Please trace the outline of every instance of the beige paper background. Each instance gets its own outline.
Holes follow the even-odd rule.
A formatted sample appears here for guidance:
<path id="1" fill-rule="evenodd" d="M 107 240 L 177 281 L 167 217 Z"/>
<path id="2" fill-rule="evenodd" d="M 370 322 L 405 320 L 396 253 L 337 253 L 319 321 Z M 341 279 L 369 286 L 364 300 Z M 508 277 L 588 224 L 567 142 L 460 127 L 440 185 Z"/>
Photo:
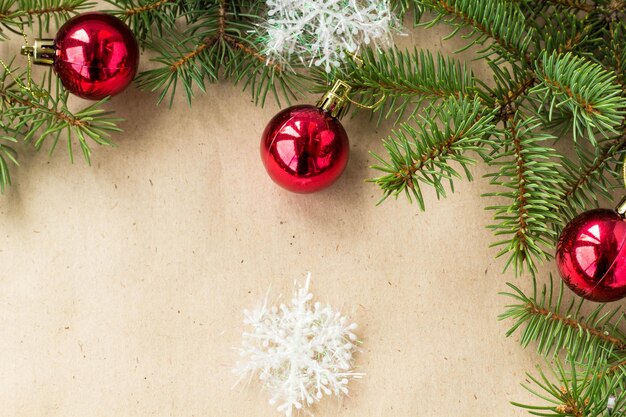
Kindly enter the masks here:
<path id="1" fill-rule="evenodd" d="M 533 350 L 521 350 L 516 340 L 503 337 L 509 324 L 496 321 L 507 300 L 497 294 L 509 279 L 526 288 L 530 279 L 501 274 L 502 262 L 493 260 L 492 237 L 485 227 L 491 221 L 480 194 L 487 190 L 483 166 L 473 169 L 477 182 L 458 182 L 456 193 L 439 202 L 429 193 L 426 214 L 402 199 L 375 206 L 380 194 L 376 186 L 362 181 L 374 174 L 368 150 L 382 151 L 380 140 L 390 129 L 369 124 L 366 116 L 343 120 L 351 139 L 351 161 L 343 178 L 334 187 L 314 195 L 295 195 L 274 186 L 265 173 L 258 155 L 259 136 L 266 122 L 279 110 L 276 104 L 258 109 L 239 88 L 224 83 L 210 86 L 206 95 L 200 94 L 190 109 L 179 96 L 172 110 L 155 106 L 155 96 L 132 89 L 112 100 L 111 107 L 127 119 L 113 149 L 96 148 L 92 167 L 69 163 L 62 147 L 52 158 L 22 149 L 19 169 L 14 170 L 14 184 L 0 200 L 0 416 L 156 416 L 267 417 L 277 415 L 255 384 L 233 388 L 231 371 L 242 327 L 242 310 L 258 304 L 270 286 L 274 296 L 290 294 L 295 280 L 312 271 L 315 297 L 338 306 L 360 324 L 359 333 L 364 342 L 357 364 L 367 377 L 351 385 L 351 396 L 339 402 L 328 400 L 314 410 L 317 416 L 369 417 L 392 416 L 525 416 L 507 402 L 529 398 L 519 384 L 540 360 Z M 446 28 L 412 30 L 398 42 L 451 53 L 460 43 L 439 41 Z M 474 62 L 479 76 L 487 74 Z"/>

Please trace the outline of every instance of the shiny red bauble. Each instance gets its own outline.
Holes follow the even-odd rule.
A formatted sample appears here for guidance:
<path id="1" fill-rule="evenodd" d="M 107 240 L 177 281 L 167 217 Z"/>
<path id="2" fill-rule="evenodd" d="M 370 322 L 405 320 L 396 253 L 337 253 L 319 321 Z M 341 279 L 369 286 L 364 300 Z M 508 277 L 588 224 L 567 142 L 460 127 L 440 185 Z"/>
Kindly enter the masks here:
<path id="1" fill-rule="evenodd" d="M 269 175 L 277 184 L 291 191 L 301 193 L 308 193 L 317 191 L 327 187 L 337 180 L 344 170 L 347 164 L 349 155 L 349 144 L 347 135 L 341 123 L 327 112 L 317 107 L 309 105 L 298 105 L 283 110 L 276 115 L 266 127 L 261 140 L 261 156 L 266 169 Z"/>
<path id="2" fill-rule="evenodd" d="M 597 209 L 582 213 L 567 224 L 561 235 L 557 247 L 556 259 L 559 271 L 566 284 L 578 295 L 589 300 L 599 302 L 608 302 L 617 300 L 626 296 L 626 222 L 616 211 L 605 209 Z"/>
<path id="3" fill-rule="evenodd" d="M 59 30 L 54 40 L 55 53 L 54 62 L 54 69 L 64 86 L 72 93 L 83 98 L 97 100 L 120 93 L 132 82 L 137 71 L 139 60 L 139 50 L 137 42 L 130 28 L 116 17 L 101 13 L 84 13 L 69 19 Z"/>

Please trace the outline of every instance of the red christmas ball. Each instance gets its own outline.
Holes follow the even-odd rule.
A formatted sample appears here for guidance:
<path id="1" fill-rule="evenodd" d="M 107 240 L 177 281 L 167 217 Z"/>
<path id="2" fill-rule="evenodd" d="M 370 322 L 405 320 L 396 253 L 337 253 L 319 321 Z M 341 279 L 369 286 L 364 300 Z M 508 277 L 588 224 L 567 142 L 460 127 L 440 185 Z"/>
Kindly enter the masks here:
<path id="1" fill-rule="evenodd" d="M 349 154 L 349 143 L 347 135 L 340 122 L 322 109 L 309 105 L 299 105 L 282 110 L 271 120 L 265 129 L 261 142 L 261 156 L 266 169 L 270 177 L 279 185 L 291 191 L 301 193 L 308 193 L 318 191 L 331 185 L 342 173 L 347 165 Z"/>
<path id="2" fill-rule="evenodd" d="M 626 296 L 626 222 L 616 211 L 605 209 L 597 209 L 582 213 L 567 224 L 560 237 L 557 247 L 556 259 L 559 271 L 566 284 L 578 295 L 589 300 L 599 302 L 608 302 L 617 300 Z"/>
<path id="3" fill-rule="evenodd" d="M 120 93 L 132 82 L 137 71 L 139 60 L 139 50 L 137 42 L 130 28 L 116 17 L 107 14 L 94 12 L 82 14 L 69 19 L 59 30 L 54 42 L 55 46 L 54 69 L 64 86 L 72 93 L 83 98 L 97 100 Z"/>

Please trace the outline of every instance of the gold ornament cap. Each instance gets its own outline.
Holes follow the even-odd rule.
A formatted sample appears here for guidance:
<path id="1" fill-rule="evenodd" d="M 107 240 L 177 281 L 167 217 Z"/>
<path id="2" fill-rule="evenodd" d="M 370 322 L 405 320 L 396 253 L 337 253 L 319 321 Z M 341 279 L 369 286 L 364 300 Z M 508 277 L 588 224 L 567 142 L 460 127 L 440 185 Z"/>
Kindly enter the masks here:
<path id="1" fill-rule="evenodd" d="M 332 88 L 324 94 L 317 104 L 317 107 L 328 113 L 333 117 L 340 118 L 344 115 L 347 110 L 347 105 L 349 101 L 349 94 L 352 88 L 351 86 L 342 80 L 336 80 Z"/>
<path id="2" fill-rule="evenodd" d="M 33 57 L 33 63 L 40 65 L 51 65 L 54 63 L 56 47 L 55 49 L 54 39 L 36 39 L 33 46 L 26 45 L 21 47 L 21 54 L 27 56 Z"/>

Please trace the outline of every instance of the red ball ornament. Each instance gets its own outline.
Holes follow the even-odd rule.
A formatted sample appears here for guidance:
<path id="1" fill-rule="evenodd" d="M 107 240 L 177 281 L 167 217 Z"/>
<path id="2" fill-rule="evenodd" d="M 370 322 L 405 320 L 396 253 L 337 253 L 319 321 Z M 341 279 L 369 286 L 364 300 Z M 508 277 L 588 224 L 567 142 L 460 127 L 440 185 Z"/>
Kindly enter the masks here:
<path id="1" fill-rule="evenodd" d="M 85 99 L 97 100 L 120 93 L 133 81 L 139 64 L 139 50 L 137 42 L 130 28 L 116 17 L 102 13 L 93 12 L 79 15 L 68 20 L 59 30 L 54 40 L 38 40 L 33 48 L 23 47 L 23 53 L 33 55 L 35 63 L 52 65 L 65 88 L 74 94 Z"/>
<path id="2" fill-rule="evenodd" d="M 288 190 L 300 193 L 311 193 L 327 187 L 337 180 L 344 170 L 347 164 L 349 155 L 349 144 L 347 135 L 341 123 L 329 113 L 317 107 L 310 105 L 299 105 L 282 110 L 269 122 L 263 134 L 261 144 L 261 156 L 266 169 L 271 178 L 278 184 Z"/>
<path id="3" fill-rule="evenodd" d="M 577 294 L 586 299 L 598 302 L 608 302 L 617 300 L 626 296 L 626 222 L 622 216 L 615 211 L 607 209 L 597 209 L 582 213 L 569 222 L 561 234 L 557 247 L 556 258 L 559 271 L 565 283 Z"/>

